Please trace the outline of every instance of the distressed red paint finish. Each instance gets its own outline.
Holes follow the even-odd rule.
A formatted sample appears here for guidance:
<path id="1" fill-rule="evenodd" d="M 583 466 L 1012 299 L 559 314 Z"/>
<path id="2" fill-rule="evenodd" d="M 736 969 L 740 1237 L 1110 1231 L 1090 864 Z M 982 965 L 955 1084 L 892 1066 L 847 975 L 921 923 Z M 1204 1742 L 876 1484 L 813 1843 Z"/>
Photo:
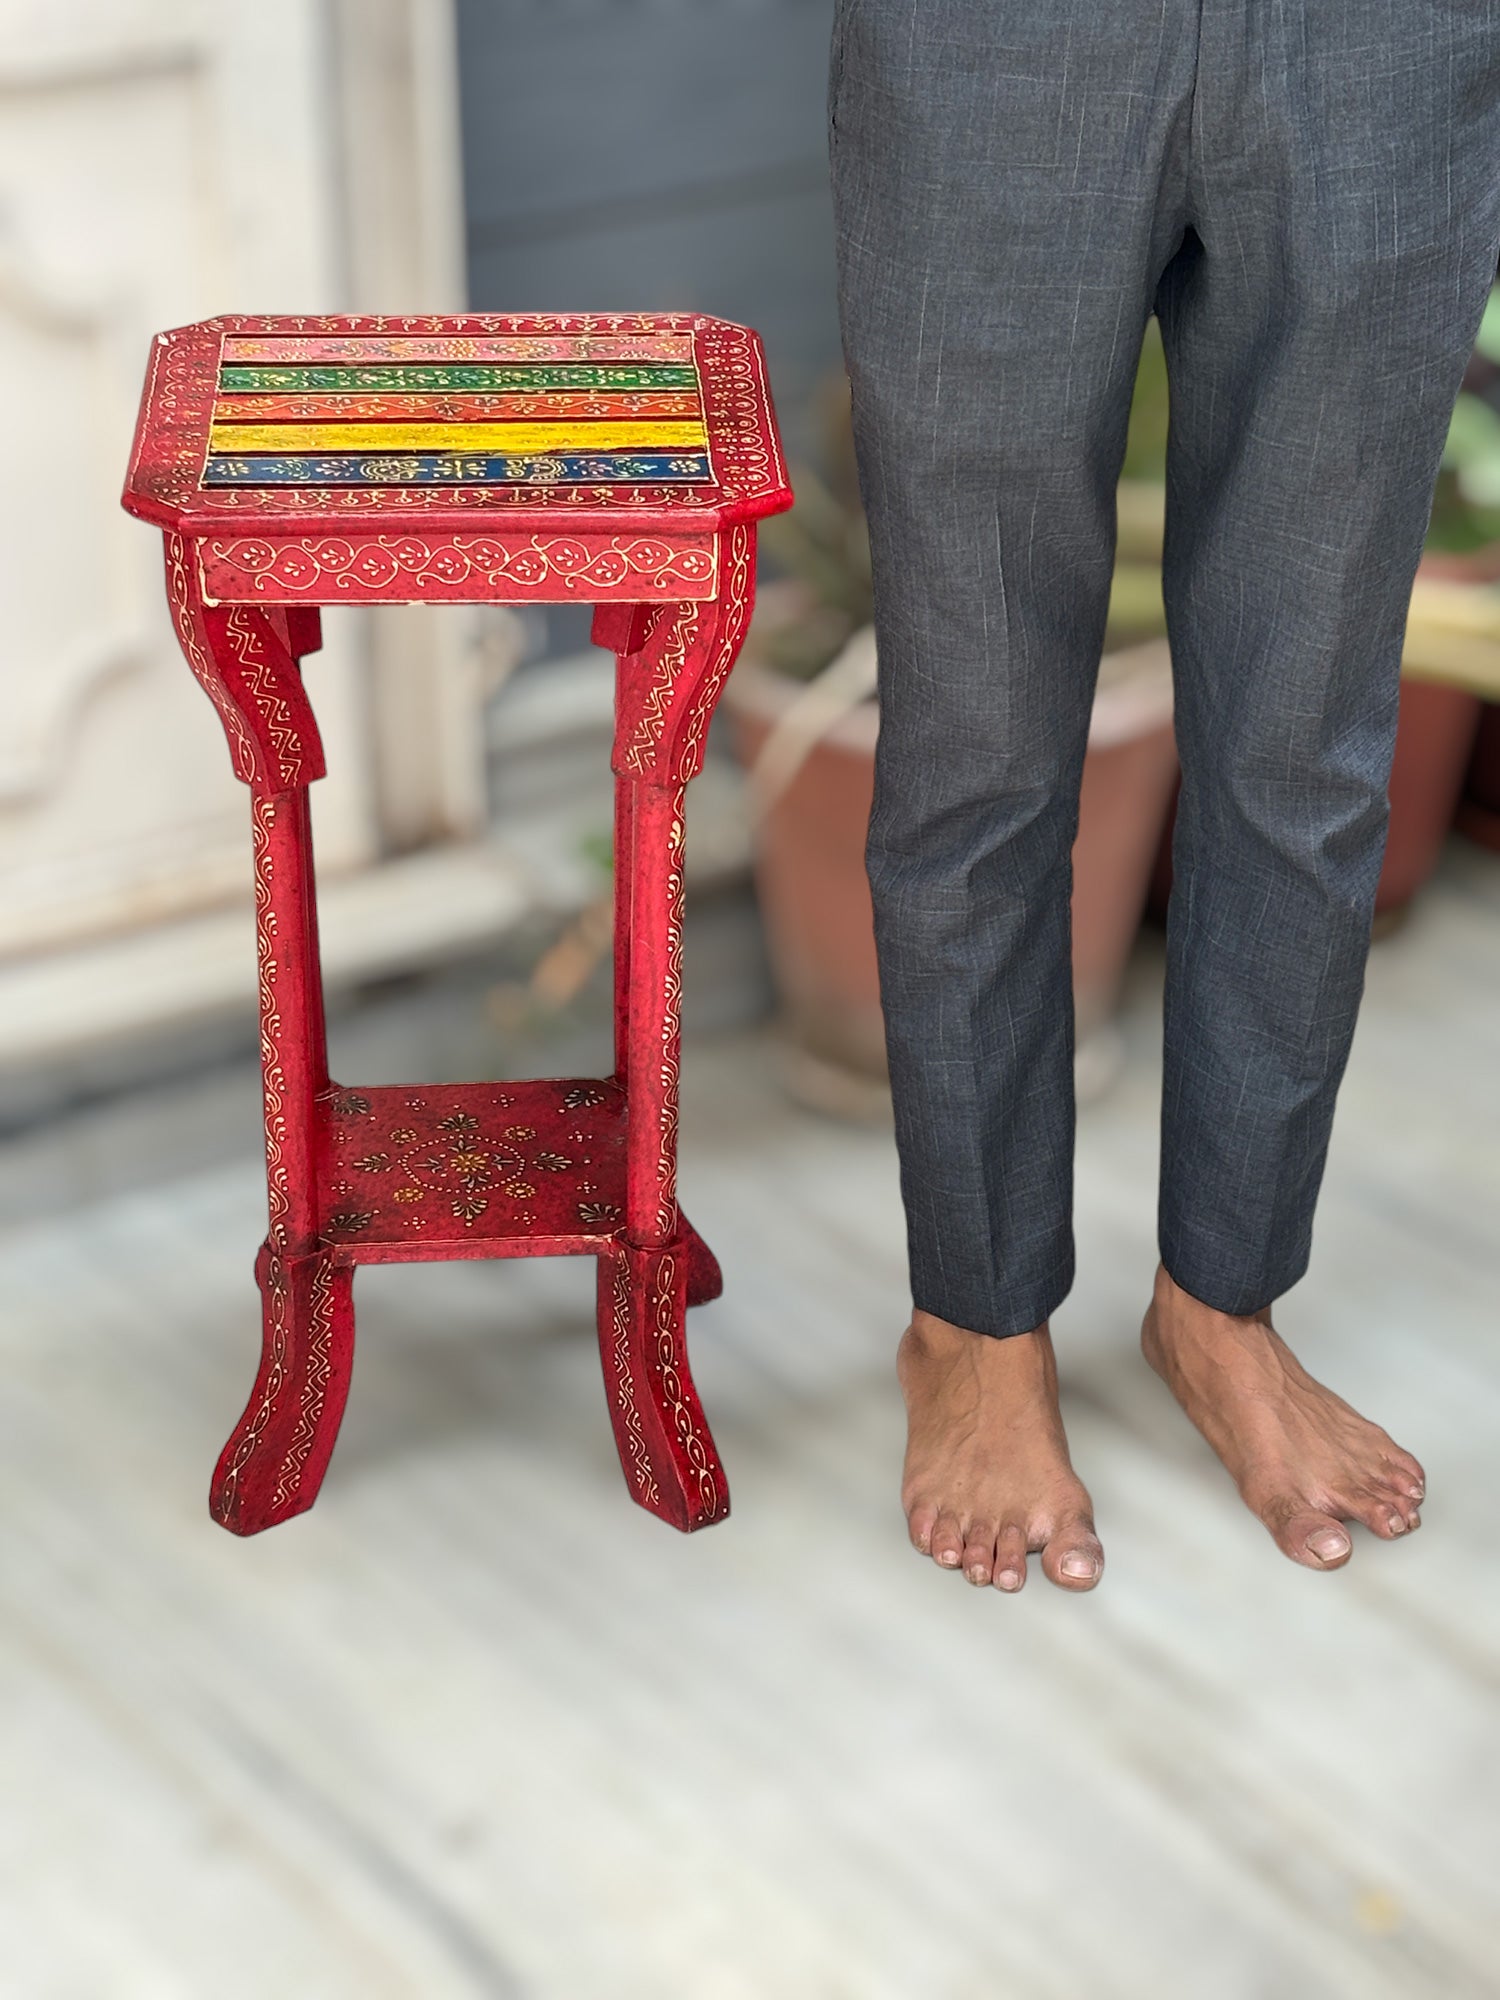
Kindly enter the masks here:
<path id="1" fill-rule="evenodd" d="M 645 1508 L 686 1532 L 724 1517 L 729 1487 L 689 1370 L 685 1310 L 720 1293 L 722 1272 L 676 1197 L 685 790 L 702 765 L 708 722 L 747 627 L 754 591 L 755 520 L 791 504 L 759 340 L 751 330 L 704 315 L 224 318 L 157 337 L 123 504 L 164 531 L 167 591 L 179 645 L 223 723 L 234 771 L 251 793 L 269 1226 L 254 1269 L 262 1300 L 262 1358 L 246 1407 L 218 1462 L 210 1492 L 213 1517 L 238 1534 L 255 1533 L 311 1506 L 331 1456 L 347 1394 L 354 1347 L 353 1272 L 360 1262 L 570 1254 L 596 1256 L 599 1346 L 608 1406 L 628 1491 Z M 328 1076 L 308 793 L 325 760 L 299 663 L 321 644 L 321 607 L 353 602 L 594 601 L 594 641 L 616 654 L 614 1068 L 608 1077 L 346 1088 Z M 217 489 L 201 485 L 222 351 L 236 364 L 435 359 L 623 363 L 643 354 L 696 369 L 714 476 L 711 484 Z"/>

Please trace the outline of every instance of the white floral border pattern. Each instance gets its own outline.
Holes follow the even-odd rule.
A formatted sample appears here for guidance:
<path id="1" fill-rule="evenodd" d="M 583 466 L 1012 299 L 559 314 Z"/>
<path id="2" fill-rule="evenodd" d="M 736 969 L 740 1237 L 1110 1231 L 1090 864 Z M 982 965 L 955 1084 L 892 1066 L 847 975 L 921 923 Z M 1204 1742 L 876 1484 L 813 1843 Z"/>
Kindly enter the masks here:
<path id="1" fill-rule="evenodd" d="M 282 541 L 266 537 L 206 538 L 198 547 L 206 596 L 225 602 L 245 591 L 280 602 L 315 599 L 326 592 L 388 594 L 396 587 L 409 588 L 415 597 L 536 595 L 549 587 L 564 593 L 614 591 L 631 598 L 646 590 L 697 601 L 717 594 L 717 537 L 516 535 L 482 534 L 427 538 L 414 535 L 362 537 L 321 536 Z"/>

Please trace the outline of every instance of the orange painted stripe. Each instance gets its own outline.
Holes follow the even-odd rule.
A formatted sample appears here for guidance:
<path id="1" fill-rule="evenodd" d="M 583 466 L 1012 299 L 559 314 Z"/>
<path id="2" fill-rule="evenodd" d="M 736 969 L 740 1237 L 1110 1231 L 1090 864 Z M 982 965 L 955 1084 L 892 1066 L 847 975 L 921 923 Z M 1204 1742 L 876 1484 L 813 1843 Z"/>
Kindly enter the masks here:
<path id="1" fill-rule="evenodd" d="M 634 417 L 662 419 L 702 419 L 702 400 L 692 391 L 584 391 L 469 393 L 397 393 L 358 395 L 236 394 L 219 397 L 212 412 L 216 422 L 387 421 L 400 418 L 468 422 L 531 418 L 616 419 Z"/>

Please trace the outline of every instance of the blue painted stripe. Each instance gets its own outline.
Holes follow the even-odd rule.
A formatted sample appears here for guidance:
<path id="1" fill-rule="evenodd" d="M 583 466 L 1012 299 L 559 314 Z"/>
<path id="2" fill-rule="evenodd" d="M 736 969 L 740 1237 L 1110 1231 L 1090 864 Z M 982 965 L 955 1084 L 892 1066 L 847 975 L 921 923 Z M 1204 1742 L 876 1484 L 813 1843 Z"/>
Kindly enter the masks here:
<path id="1" fill-rule="evenodd" d="M 646 484 L 672 481 L 706 483 L 711 479 L 708 456 L 700 452 L 622 453 L 510 456 L 500 455 L 410 454 L 306 456 L 276 455 L 212 456 L 202 479 L 205 486 L 354 486 L 635 483 Z"/>

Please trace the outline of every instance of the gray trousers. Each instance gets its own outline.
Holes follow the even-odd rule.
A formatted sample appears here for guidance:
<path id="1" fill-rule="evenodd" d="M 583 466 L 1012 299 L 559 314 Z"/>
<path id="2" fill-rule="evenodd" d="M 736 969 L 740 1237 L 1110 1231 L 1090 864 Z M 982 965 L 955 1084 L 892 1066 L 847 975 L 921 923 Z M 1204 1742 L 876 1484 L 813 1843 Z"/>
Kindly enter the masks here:
<path id="1" fill-rule="evenodd" d="M 1500 0 L 837 0 L 827 103 L 841 329 L 873 561 L 881 723 L 867 849 L 914 1305 L 975 1331 L 1006 1337 L 1046 1320 L 1072 1285 L 1073 1048 L 1069 906 L 1079 784 L 1115 552 L 1115 495 L 1143 329 L 1155 311 L 1167 354 L 1171 404 L 1163 574 L 1182 772 L 1167 950 L 1158 1238 L 1165 1267 L 1184 1289 L 1227 1313 L 1261 1309 L 1304 1274 L 1335 1102 L 1358 1011 L 1385 837 L 1403 633 L 1448 423 L 1500 253 Z"/>

